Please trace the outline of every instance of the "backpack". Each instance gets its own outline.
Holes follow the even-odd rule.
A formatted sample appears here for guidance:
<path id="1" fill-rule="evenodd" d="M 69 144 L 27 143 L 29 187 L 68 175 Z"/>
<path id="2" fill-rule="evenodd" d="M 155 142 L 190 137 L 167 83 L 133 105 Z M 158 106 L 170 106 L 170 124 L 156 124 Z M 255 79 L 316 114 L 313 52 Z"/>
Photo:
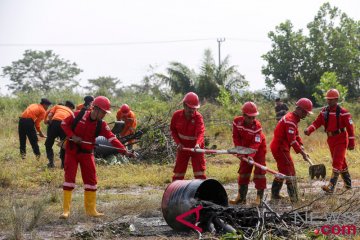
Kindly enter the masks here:
<path id="1" fill-rule="evenodd" d="M 88 109 L 88 107 L 83 107 L 80 111 L 78 115 L 75 118 L 73 123 L 71 127 L 72 130 L 74 131 L 77 125 L 82 118 L 85 114 Z M 102 122 L 102 120 L 98 120 L 96 126 L 95 134 L 95 138 L 97 138 L 98 137 L 101 130 Z"/>

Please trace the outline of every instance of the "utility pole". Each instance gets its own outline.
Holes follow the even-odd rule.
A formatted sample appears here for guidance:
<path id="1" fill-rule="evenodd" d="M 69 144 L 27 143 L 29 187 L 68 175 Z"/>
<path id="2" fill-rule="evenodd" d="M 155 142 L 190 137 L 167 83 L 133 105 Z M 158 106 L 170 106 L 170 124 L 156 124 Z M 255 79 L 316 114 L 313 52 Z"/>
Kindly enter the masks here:
<path id="1" fill-rule="evenodd" d="M 225 41 L 225 38 L 219 38 L 217 39 L 218 45 L 218 55 L 219 59 L 218 66 L 220 69 L 221 57 L 221 43 Z"/>

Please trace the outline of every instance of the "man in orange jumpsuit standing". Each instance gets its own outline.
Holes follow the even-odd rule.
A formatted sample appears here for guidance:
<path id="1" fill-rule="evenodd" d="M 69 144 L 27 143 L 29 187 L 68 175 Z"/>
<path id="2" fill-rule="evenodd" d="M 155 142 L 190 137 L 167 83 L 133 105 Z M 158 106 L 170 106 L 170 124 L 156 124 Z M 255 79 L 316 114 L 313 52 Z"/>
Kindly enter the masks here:
<path id="1" fill-rule="evenodd" d="M 174 170 L 173 181 L 178 180 L 183 180 L 187 169 L 189 159 L 191 158 L 194 176 L 197 179 L 206 179 L 205 171 L 206 169 L 206 160 L 203 153 L 198 153 L 183 151 L 183 147 L 190 148 L 204 148 L 204 136 L 205 128 L 202 115 L 197 110 L 200 106 L 199 98 L 194 92 L 188 92 L 183 99 L 183 108 L 185 109 L 175 111 L 171 120 L 170 128 L 173 139 L 177 145 L 177 153 L 175 166 Z"/>
<path id="2" fill-rule="evenodd" d="M 293 160 L 290 154 L 290 148 L 292 147 L 297 154 L 300 153 L 305 161 L 308 157 L 308 155 L 304 150 L 303 144 L 298 131 L 298 123 L 307 116 L 312 113 L 312 101 L 306 98 L 301 98 L 296 103 L 296 109 L 292 112 L 288 113 L 280 119 L 276 126 L 273 139 L 270 145 L 271 152 L 277 163 L 277 167 L 280 173 L 289 176 L 294 176 L 294 178 L 286 180 L 288 194 L 292 202 L 298 202 L 298 194 L 297 183 L 295 179 L 296 174 Z M 272 200 L 277 200 L 282 198 L 279 194 L 283 184 L 283 179 L 275 177 L 273 182 L 271 191 L 272 195 Z"/>
<path id="3" fill-rule="evenodd" d="M 63 214 L 59 217 L 65 219 L 69 217 L 72 191 L 75 187 L 75 182 L 78 165 L 79 163 L 80 165 L 84 187 L 84 202 L 86 214 L 90 216 L 97 217 L 104 215 L 96 211 L 96 200 L 97 180 L 94 156 L 94 145 L 97 132 L 100 136 L 104 136 L 114 147 L 118 148 L 118 152 L 127 156 L 134 157 L 133 153 L 127 151 L 121 143 L 110 130 L 109 126 L 102 119 L 105 117 L 106 113 L 110 113 L 110 107 L 111 107 L 109 99 L 103 96 L 99 96 L 94 99 L 92 111 L 86 111 L 83 117 L 78 122 L 74 128 L 73 124 L 80 111 L 75 112 L 74 116 L 71 116 L 62 121 L 61 125 L 66 135 L 69 139 L 66 144 L 65 161 L 65 180 L 63 184 L 63 196 L 64 200 L 63 205 Z"/>
<path id="4" fill-rule="evenodd" d="M 56 138 L 59 137 L 62 142 L 66 136 L 64 132 L 61 127 L 61 122 L 66 118 L 73 115 L 73 109 L 75 108 L 74 104 L 70 101 L 66 101 L 64 105 L 55 105 L 51 110 L 46 112 L 44 123 L 48 125 L 47 133 L 47 137 L 45 143 L 47 157 L 49 162 L 47 166 L 50 168 L 55 168 L 54 161 L 54 153 L 52 148 L 54 144 Z M 61 165 L 62 169 L 64 165 L 64 155 L 65 153 L 63 148 L 62 147 L 60 151 Z"/>
<path id="5" fill-rule="evenodd" d="M 116 117 L 118 121 L 124 121 L 125 124 L 123 129 L 120 133 L 120 137 L 123 137 L 132 134 L 134 134 L 136 129 L 137 123 L 135 114 L 130 108 L 127 104 L 123 104 L 118 111 Z M 133 139 L 128 142 L 129 143 L 127 147 L 130 151 L 132 148 L 132 144 L 134 143 L 134 139 Z"/>
<path id="6" fill-rule="evenodd" d="M 329 184 L 322 187 L 323 190 L 328 193 L 333 193 L 339 176 L 341 174 L 346 189 L 351 189 L 351 178 L 349 173 L 345 155 L 346 155 L 346 149 L 351 150 L 355 149 L 355 139 L 353 122 L 350 114 L 346 109 L 339 106 L 338 104 L 338 100 L 340 96 L 339 92 L 335 89 L 330 89 L 326 95 L 328 106 L 323 108 L 316 119 L 304 132 L 307 136 L 323 125 L 324 129 L 328 137 L 327 141 L 330 151 L 332 159 L 332 165 L 333 169 L 331 178 Z"/>
<path id="7" fill-rule="evenodd" d="M 37 131 L 40 137 L 45 137 L 41 130 L 40 125 L 41 121 L 43 121 L 47 110 L 51 103 L 48 99 L 42 97 L 40 104 L 33 104 L 29 105 L 21 115 L 19 119 L 18 129 L 20 145 L 20 153 L 23 160 L 26 156 L 26 138 L 27 136 L 32 147 L 34 153 L 37 159 L 39 159 L 41 154 L 39 148 L 38 142 L 38 138 L 36 132 Z"/>
<path id="8" fill-rule="evenodd" d="M 246 157 L 250 157 L 254 159 L 254 161 L 266 167 L 265 159 L 266 151 L 266 141 L 265 136 L 262 131 L 261 123 L 255 118 L 259 113 L 254 102 L 246 102 L 242 107 L 242 116 L 235 117 L 233 123 L 233 140 L 235 147 L 239 146 L 253 149 L 257 152 L 246 156 L 240 154 L 239 158 Z M 248 185 L 253 167 L 254 166 L 244 161 L 240 161 L 240 164 L 238 182 L 239 187 L 238 194 L 235 200 L 230 200 L 230 204 L 246 204 L 246 197 L 248 190 Z M 264 193 L 264 189 L 266 189 L 266 182 L 265 171 L 255 166 L 253 182 L 254 181 L 257 192 L 256 204 L 260 206 Z"/>

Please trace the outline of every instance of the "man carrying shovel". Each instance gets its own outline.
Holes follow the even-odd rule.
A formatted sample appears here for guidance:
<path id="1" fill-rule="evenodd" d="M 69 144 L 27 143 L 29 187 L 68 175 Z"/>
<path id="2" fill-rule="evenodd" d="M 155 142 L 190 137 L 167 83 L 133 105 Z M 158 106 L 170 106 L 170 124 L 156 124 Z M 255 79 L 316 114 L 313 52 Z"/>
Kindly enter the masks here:
<path id="1" fill-rule="evenodd" d="M 287 113 L 278 123 L 274 131 L 274 136 L 270 146 L 272 154 L 276 161 L 279 172 L 288 176 L 293 176 L 293 179 L 286 179 L 287 188 L 290 199 L 292 203 L 298 202 L 298 196 L 297 183 L 295 177 L 296 174 L 293 160 L 290 154 L 290 149 L 292 146 L 296 153 L 300 153 L 306 162 L 308 158 L 308 154 L 304 150 L 302 140 L 299 135 L 298 128 L 298 123 L 307 116 L 312 113 L 312 101 L 306 98 L 301 98 L 296 103 L 296 109 L 292 112 Z M 280 192 L 284 180 L 276 177 L 273 181 L 271 192 L 271 200 L 277 200 L 282 199 Z"/>
<path id="2" fill-rule="evenodd" d="M 266 143 L 265 136 L 262 132 L 261 123 L 255 119 L 259 113 L 254 102 L 246 102 L 242 107 L 242 116 L 235 117 L 233 123 L 233 140 L 235 147 L 240 147 L 238 146 L 249 148 L 256 150 L 255 153 L 247 155 L 239 155 L 239 158 L 250 157 L 256 162 L 266 167 L 265 159 L 266 151 Z M 237 198 L 228 202 L 232 204 L 246 204 L 246 197 L 248 190 L 248 185 L 250 181 L 250 178 L 253 167 L 253 165 L 241 160 L 240 163 L 238 182 L 239 187 Z M 266 171 L 258 167 L 255 167 L 253 180 L 257 191 L 256 205 L 260 205 L 264 194 L 264 190 L 266 187 L 266 176 L 265 178 Z"/>
<path id="3" fill-rule="evenodd" d="M 61 126 L 69 140 L 66 142 L 65 165 L 64 169 L 65 173 L 63 187 L 63 212 L 60 218 L 65 219 L 69 217 L 71 200 L 72 196 L 72 191 L 75 187 L 75 183 L 78 166 L 80 164 L 83 182 L 84 182 L 84 202 L 86 214 L 93 217 L 98 217 L 104 215 L 96 211 L 96 200 L 97 180 L 94 155 L 94 148 L 96 135 L 103 136 L 117 149 L 119 153 L 123 154 L 129 157 L 134 157 L 134 153 L 126 151 L 126 149 L 110 130 L 109 126 L 102 119 L 105 117 L 106 113 L 110 113 L 110 109 L 111 105 L 109 99 L 103 96 L 99 96 L 94 99 L 92 111 L 86 111 L 80 120 L 74 127 L 73 124 L 77 117 L 81 112 L 79 111 L 75 112 L 74 116 L 70 116 L 62 121 Z"/>
<path id="4" fill-rule="evenodd" d="M 203 118 L 201 114 L 197 110 L 200 106 L 199 98 L 196 93 L 190 92 L 183 97 L 183 108 L 185 109 L 178 110 L 174 113 L 171 120 L 170 129 L 173 138 L 177 146 L 177 152 L 174 174 L 172 180 L 183 180 L 187 169 L 189 159 L 191 158 L 194 176 L 197 179 L 206 179 L 205 171 L 206 169 L 206 162 L 204 153 L 198 153 L 186 151 L 183 151 L 183 148 L 204 148 L 204 136 L 205 128 Z"/>
<path id="5" fill-rule="evenodd" d="M 326 98 L 328 106 L 323 108 L 315 120 L 303 133 L 308 136 L 317 129 L 322 126 L 324 126 L 324 130 L 328 136 L 327 140 L 332 159 L 332 165 L 333 169 L 329 184 L 322 187 L 323 190 L 328 193 L 333 193 L 340 173 L 343 179 L 345 188 L 350 190 L 351 186 L 351 179 L 345 157 L 346 153 L 346 149 L 353 150 L 355 146 L 355 139 L 353 122 L 350 113 L 345 109 L 338 105 L 338 100 L 340 95 L 337 89 L 329 89 L 326 94 Z"/>

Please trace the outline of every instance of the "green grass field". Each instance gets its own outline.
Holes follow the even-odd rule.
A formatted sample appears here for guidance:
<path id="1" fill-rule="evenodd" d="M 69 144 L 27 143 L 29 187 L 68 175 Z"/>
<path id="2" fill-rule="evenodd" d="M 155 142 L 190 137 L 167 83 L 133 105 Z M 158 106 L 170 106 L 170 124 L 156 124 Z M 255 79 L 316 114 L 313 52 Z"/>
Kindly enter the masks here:
<path id="1" fill-rule="evenodd" d="M 32 233 L 41 226 L 60 226 L 70 232 L 79 221 L 87 226 L 95 225 L 98 221 L 86 219 L 83 209 L 82 182 L 79 171 L 77 178 L 77 188 L 74 195 L 71 219 L 64 223 L 57 219 L 62 210 L 62 193 L 63 171 L 59 167 L 59 160 L 56 161 L 57 168 L 50 170 L 46 168 L 47 160 L 45 155 L 44 140 L 40 140 L 39 144 L 41 148 L 42 156 L 39 161 L 35 160 L 29 144 L 27 144 L 28 155 L 26 160 L 20 160 L 17 127 L 18 117 L 21 112 L 20 105 L 13 100 L 1 99 L 0 104 L 0 150 L 0 235 L 5 234 L 14 238 L 20 237 L 25 233 Z M 166 185 L 170 183 L 172 175 L 173 164 L 160 165 L 156 164 L 129 164 L 110 166 L 101 165 L 97 167 L 98 181 L 98 207 L 108 215 L 100 221 L 108 221 L 119 216 L 150 212 L 154 210 L 160 210 L 161 197 Z M 231 131 L 231 121 L 233 117 L 229 112 L 225 112 L 219 107 L 209 104 L 200 110 L 204 114 L 207 130 L 206 135 L 210 140 L 211 145 L 216 144 L 220 148 L 232 148 Z M 229 155 L 207 156 L 207 177 L 216 179 L 224 184 L 236 183 L 239 161 L 236 157 Z M 305 148 L 315 163 L 322 163 L 326 165 L 328 176 L 331 172 L 331 160 L 324 133 L 320 130 L 309 137 L 303 136 Z M 264 113 L 259 118 L 263 120 L 263 125 L 267 138 L 267 143 L 270 143 L 275 122 L 271 113 L 273 104 L 269 103 L 262 108 Z M 360 179 L 360 154 L 358 146 L 354 151 L 348 152 L 349 169 L 353 179 Z M 308 182 L 308 164 L 299 156 L 292 152 L 300 181 Z M 157 102 L 153 112 L 159 113 L 168 111 L 165 103 Z M 278 170 L 269 150 L 267 156 L 267 164 L 271 169 Z M 149 104 L 143 104 L 144 108 L 139 109 L 139 122 L 146 115 Z M 357 110 L 360 106 L 352 105 L 350 110 L 354 110 L 355 125 L 359 118 Z M 300 124 L 300 131 L 315 118 L 316 114 Z M 186 177 L 188 179 L 192 179 L 192 170 L 190 165 Z M 115 116 L 114 113 L 106 118 L 110 122 Z M 272 182 L 273 177 L 267 174 L 268 183 Z M 232 197 L 236 190 L 235 188 L 228 196 Z M 54 151 L 58 152 L 58 147 L 54 145 Z M 218 123 L 213 119 L 221 119 Z"/>

